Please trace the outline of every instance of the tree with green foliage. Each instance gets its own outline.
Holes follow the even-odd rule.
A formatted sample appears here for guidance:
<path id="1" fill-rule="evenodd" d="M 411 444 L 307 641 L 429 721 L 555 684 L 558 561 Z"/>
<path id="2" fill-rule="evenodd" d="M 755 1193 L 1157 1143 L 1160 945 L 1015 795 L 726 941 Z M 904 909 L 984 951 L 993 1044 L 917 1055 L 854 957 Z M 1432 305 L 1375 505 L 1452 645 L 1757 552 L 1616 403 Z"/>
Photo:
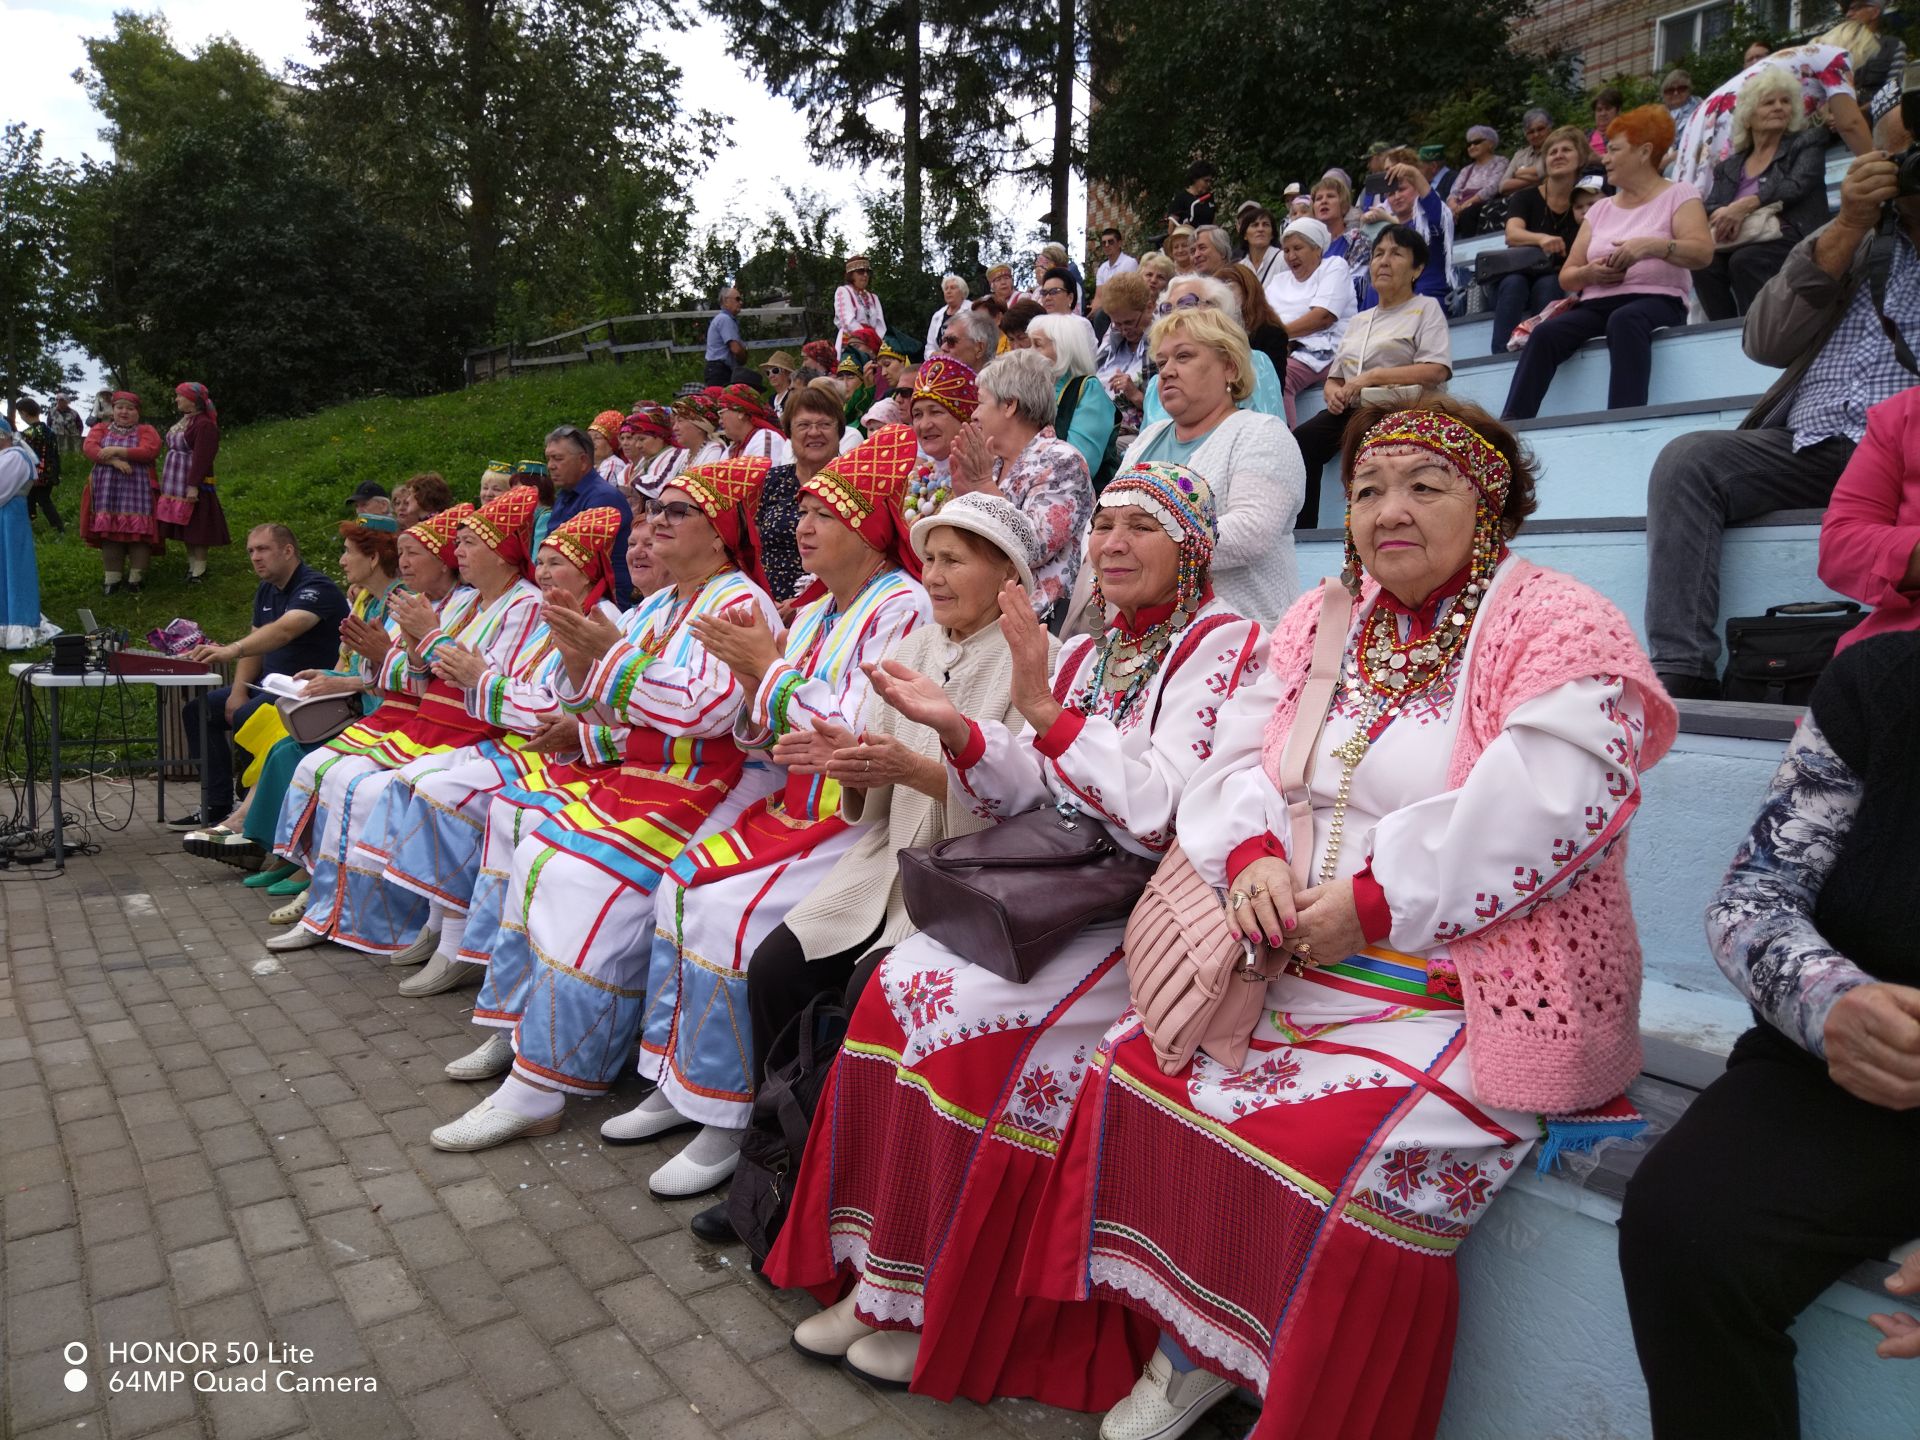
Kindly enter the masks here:
<path id="1" fill-rule="evenodd" d="M 43 133 L 12 122 L 0 136 L 0 318 L 0 414 L 11 415 L 12 402 L 25 390 L 49 391 L 80 376 L 78 369 L 59 359 L 59 348 L 70 332 L 71 289 L 67 281 L 67 206 L 73 175 L 69 165 L 42 160 Z"/>
<path id="2" fill-rule="evenodd" d="M 1510 26 L 1529 8 L 1530 0 L 1387 0 L 1357 7 L 1342 0 L 1295 0 L 1254 13 L 1237 0 L 1195 0 L 1172 13 L 1154 0 L 1100 0 L 1092 40 L 1096 121 L 1090 129 L 1088 170 L 1121 190 L 1143 216 L 1155 217 L 1191 162 L 1204 157 L 1216 166 L 1221 196 L 1276 196 L 1289 180 L 1309 184 L 1333 164 L 1354 171 L 1370 140 L 1412 138 L 1420 118 L 1465 91 L 1519 94 L 1535 62 L 1512 49 Z"/>
<path id="3" fill-rule="evenodd" d="M 173 48 L 160 21 L 122 14 L 113 36 L 91 39 L 84 82 L 109 120 L 115 160 L 86 166 L 68 209 L 75 337 L 123 383 L 153 392 L 188 377 L 207 383 L 228 419 L 293 414 L 363 393 L 425 391 L 451 383 L 459 376 L 461 296 L 416 241 L 367 214 L 360 197 L 324 174 L 275 86 L 251 56 L 220 40 L 188 58 Z"/>
<path id="4" fill-rule="evenodd" d="M 709 110 L 683 114 L 675 98 L 680 72 L 644 43 L 648 28 L 676 20 L 663 3 L 622 0 L 309 0 L 317 64 L 293 69 L 300 86 L 296 106 L 338 179 L 364 196 L 373 212 L 398 225 L 467 278 L 479 330 L 494 331 L 497 307 L 511 288 L 523 309 L 551 321 L 584 311 L 643 310 L 668 296 L 691 214 L 684 180 L 717 152 L 724 120 Z"/>

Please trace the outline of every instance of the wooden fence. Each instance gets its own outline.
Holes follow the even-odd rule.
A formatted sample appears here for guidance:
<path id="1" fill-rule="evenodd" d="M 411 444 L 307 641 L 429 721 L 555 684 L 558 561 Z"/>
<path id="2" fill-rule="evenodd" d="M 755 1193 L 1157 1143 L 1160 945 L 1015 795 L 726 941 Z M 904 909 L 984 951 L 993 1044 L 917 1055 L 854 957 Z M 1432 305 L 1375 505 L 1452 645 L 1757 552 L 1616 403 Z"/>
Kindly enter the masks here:
<path id="1" fill-rule="evenodd" d="M 469 352 L 465 359 L 466 384 L 542 369 L 605 362 L 620 364 L 627 356 L 657 354 L 673 357 L 704 352 L 707 325 L 719 311 L 702 310 L 610 317 L 542 339 Z M 807 314 L 803 307 L 785 304 L 742 309 L 738 316 L 745 341 L 751 349 L 799 348 L 806 338 Z M 762 329 L 778 332 L 764 337 L 754 332 Z"/>

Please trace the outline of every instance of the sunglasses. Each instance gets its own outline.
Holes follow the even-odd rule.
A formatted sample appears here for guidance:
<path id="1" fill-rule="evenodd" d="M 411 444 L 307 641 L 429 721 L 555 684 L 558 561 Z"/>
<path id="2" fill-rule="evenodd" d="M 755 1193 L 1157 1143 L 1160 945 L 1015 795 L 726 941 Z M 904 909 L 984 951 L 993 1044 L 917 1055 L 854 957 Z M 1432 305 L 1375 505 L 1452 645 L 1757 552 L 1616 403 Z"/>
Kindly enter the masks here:
<path id="1" fill-rule="evenodd" d="M 848 275 L 871 275 L 871 269 L 864 266 L 847 271 Z"/>
<path id="2" fill-rule="evenodd" d="M 681 501 L 662 503 L 648 499 L 645 505 L 645 512 L 650 519 L 657 521 L 664 521 L 677 525 L 701 513 L 694 505 Z"/>
<path id="3" fill-rule="evenodd" d="M 1161 301 L 1155 308 L 1155 315 L 1162 317 L 1172 314 L 1176 310 L 1199 308 L 1206 303 L 1199 294 L 1189 291 L 1174 301 Z"/>

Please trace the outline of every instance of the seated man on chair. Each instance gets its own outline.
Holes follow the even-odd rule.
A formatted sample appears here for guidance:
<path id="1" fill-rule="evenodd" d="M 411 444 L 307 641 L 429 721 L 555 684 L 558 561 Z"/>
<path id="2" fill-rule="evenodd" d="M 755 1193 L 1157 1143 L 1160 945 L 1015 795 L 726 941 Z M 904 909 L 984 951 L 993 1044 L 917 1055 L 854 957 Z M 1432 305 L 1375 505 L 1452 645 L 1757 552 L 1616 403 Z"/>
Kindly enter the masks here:
<path id="1" fill-rule="evenodd" d="M 1671 695 L 1684 699 L 1716 698 L 1719 693 L 1719 576 L 1722 533 L 1727 526 L 1773 510 L 1824 507 L 1865 428 L 1868 409 L 1920 380 L 1901 360 L 1885 328 L 1868 278 L 1883 206 L 1894 201 L 1899 224 L 1892 239 L 1885 288 L 1885 318 L 1913 345 L 1920 346 L 1920 197 L 1898 197 L 1898 167 L 1878 150 L 1855 158 L 1843 182 L 1839 212 L 1834 220 L 1797 245 L 1747 313 L 1742 347 L 1757 362 L 1785 367 L 1785 372 L 1736 431 L 1695 431 L 1666 444 L 1650 473 L 1647 514 L 1648 576 L 1645 616 L 1651 659 Z"/>
<path id="2" fill-rule="evenodd" d="M 1912 811 L 1920 754 L 1910 741 L 1920 714 L 1920 633 L 1879 635 L 1843 650 L 1825 671 L 1753 827 L 1707 912 L 1707 937 L 1721 970 L 1753 1008 L 1757 1023 L 1734 1045 L 1727 1066 L 1638 1167 L 1626 1193 L 1620 1225 L 1620 1262 L 1656 1440 L 1791 1440 L 1800 1433 L 1792 1322 L 1861 1260 L 1880 1260 L 1920 1235 L 1920 1188 L 1913 1183 L 1920 1142 L 1920 952 L 1912 945 L 1911 889 L 1920 843 Z M 1908 1310 L 1920 1296 L 1920 1251 L 1885 1281 L 1888 1304 L 1871 1318 L 1882 1359 L 1920 1359 L 1920 1324 Z"/>
<path id="3" fill-rule="evenodd" d="M 202 808 L 169 823 L 178 830 L 216 823 L 233 809 L 233 760 L 230 738 L 265 699 L 252 689 L 264 676 L 330 667 L 339 652 L 339 625 L 350 609 L 345 595 L 332 580 L 303 562 L 294 532 L 280 523 L 257 525 L 247 536 L 248 557 L 260 581 L 253 603 L 253 629 L 236 642 L 198 646 L 187 657 L 206 664 L 236 663 L 232 683 L 189 700 L 183 710 L 189 756 L 202 763 Z M 201 755 L 202 719 L 206 727 L 207 754 Z"/>

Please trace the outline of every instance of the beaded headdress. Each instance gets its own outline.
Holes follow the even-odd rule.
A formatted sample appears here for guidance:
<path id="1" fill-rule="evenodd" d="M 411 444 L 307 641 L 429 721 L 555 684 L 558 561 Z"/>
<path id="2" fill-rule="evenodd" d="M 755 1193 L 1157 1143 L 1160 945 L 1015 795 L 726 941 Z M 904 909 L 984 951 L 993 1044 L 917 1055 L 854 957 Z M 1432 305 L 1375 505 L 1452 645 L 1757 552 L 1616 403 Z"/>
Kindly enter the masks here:
<path id="1" fill-rule="evenodd" d="M 585 576 L 591 586 L 586 602 L 589 607 L 605 595 L 613 583 L 613 549 L 626 518 L 614 507 L 596 507 L 578 513 L 549 531 L 541 544 L 550 546 Z"/>
<path id="2" fill-rule="evenodd" d="M 528 486 L 514 486 L 459 522 L 478 536 L 487 547 L 524 573 L 530 570 L 533 526 L 540 501 L 538 490 Z"/>
<path id="3" fill-rule="evenodd" d="M 684 491 L 716 529 L 734 565 L 763 590 L 768 588 L 761 567 L 761 543 L 757 526 L 757 510 L 771 464 L 765 457 L 738 457 L 685 468 L 669 482 L 669 487 Z"/>
<path id="4" fill-rule="evenodd" d="M 466 502 L 461 502 L 413 525 L 404 533 L 411 536 L 432 553 L 449 569 L 456 569 L 457 561 L 455 542 L 459 523 L 476 513 L 474 507 Z"/>
<path id="5" fill-rule="evenodd" d="M 497 475 L 510 478 L 514 471 L 514 467 L 510 462 L 498 459 L 489 459 L 483 471 L 483 479 Z"/>
<path id="6" fill-rule="evenodd" d="M 587 428 L 592 432 L 598 434 L 612 447 L 617 448 L 621 424 L 625 418 L 619 411 L 610 409 L 599 413 Z"/>
<path id="7" fill-rule="evenodd" d="M 843 523 L 917 579 L 920 572 L 919 561 L 910 544 L 902 502 L 918 452 L 915 434 L 909 426 L 893 425 L 881 427 L 863 443 L 833 460 L 800 488 L 800 494 L 811 495 L 826 504 Z"/>
<path id="8" fill-rule="evenodd" d="M 516 476 L 528 475 L 539 476 L 544 476 L 548 473 L 546 464 L 542 461 L 530 460 L 520 460 L 513 465 L 512 473 Z"/>
<path id="9" fill-rule="evenodd" d="M 1477 513 L 1470 568 L 1470 594 L 1483 594 L 1494 570 L 1507 553 L 1502 518 L 1512 474 L 1508 459 L 1479 433 L 1454 416 L 1431 409 L 1412 408 L 1391 413 L 1375 423 L 1355 451 L 1354 471 L 1374 449 L 1409 447 L 1425 450 L 1448 463 L 1472 485 L 1478 494 Z M 1352 594 L 1359 595 L 1360 561 L 1352 536 L 1351 504 L 1346 519 L 1345 558 L 1341 579 Z M 1350 490 L 1352 473 L 1346 477 Z"/>
<path id="10" fill-rule="evenodd" d="M 912 402 L 928 399 L 936 401 L 963 422 L 970 420 L 978 408 L 979 396 L 976 373 L 973 368 L 949 355 L 936 354 L 921 364 L 912 393 Z"/>

